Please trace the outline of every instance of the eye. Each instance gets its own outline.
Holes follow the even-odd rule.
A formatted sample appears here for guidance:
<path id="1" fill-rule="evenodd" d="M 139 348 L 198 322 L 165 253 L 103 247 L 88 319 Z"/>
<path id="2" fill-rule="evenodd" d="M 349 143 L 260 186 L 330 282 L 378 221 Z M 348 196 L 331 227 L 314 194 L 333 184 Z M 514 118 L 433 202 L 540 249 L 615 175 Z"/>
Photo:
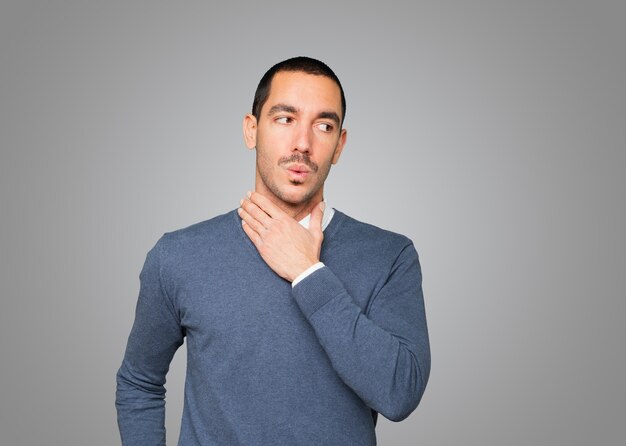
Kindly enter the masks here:
<path id="1" fill-rule="evenodd" d="M 294 120 L 290 117 L 282 116 L 284 117 L 279 117 L 275 119 L 275 122 L 282 124 L 288 124 L 292 122 Z"/>
<path id="2" fill-rule="evenodd" d="M 318 123 L 318 128 L 324 132 L 328 133 L 333 131 L 333 127 L 331 124 L 325 123 L 320 123 L 319 125 Z"/>

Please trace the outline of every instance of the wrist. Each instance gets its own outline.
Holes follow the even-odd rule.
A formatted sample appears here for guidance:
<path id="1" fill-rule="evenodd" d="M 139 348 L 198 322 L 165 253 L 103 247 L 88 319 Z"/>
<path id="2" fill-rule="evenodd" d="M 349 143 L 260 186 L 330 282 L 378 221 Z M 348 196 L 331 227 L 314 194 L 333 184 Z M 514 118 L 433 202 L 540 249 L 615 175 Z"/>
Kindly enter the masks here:
<path id="1" fill-rule="evenodd" d="M 301 281 L 319 269 L 325 266 L 325 264 L 319 261 L 310 266 L 306 269 L 301 272 L 300 274 L 296 276 L 292 282 L 292 287 L 294 287 Z"/>

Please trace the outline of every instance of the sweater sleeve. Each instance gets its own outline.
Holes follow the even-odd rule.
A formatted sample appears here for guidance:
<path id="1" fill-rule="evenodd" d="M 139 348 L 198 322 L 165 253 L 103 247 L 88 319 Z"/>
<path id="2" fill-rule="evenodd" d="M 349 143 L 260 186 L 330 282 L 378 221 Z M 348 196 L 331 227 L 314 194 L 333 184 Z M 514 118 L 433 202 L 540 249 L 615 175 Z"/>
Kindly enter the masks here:
<path id="1" fill-rule="evenodd" d="M 368 406 L 391 421 L 399 421 L 407 417 L 417 406 L 423 394 L 430 372 L 430 352 L 421 282 L 421 272 L 417 252 L 411 242 L 401 250 L 381 290 L 372 297 L 366 313 L 357 305 L 337 276 L 326 266 L 306 277 L 292 290 L 292 294 L 312 327 L 338 375 Z"/>
<path id="2" fill-rule="evenodd" d="M 118 424 L 123 446 L 148 446 L 165 445 L 165 378 L 174 353 L 183 342 L 184 333 L 181 327 L 175 310 L 163 287 L 161 269 L 160 240 L 147 255 L 140 277 L 140 289 L 136 309 L 135 320 L 129 337 L 123 362 L 117 374 L 116 404 Z"/>

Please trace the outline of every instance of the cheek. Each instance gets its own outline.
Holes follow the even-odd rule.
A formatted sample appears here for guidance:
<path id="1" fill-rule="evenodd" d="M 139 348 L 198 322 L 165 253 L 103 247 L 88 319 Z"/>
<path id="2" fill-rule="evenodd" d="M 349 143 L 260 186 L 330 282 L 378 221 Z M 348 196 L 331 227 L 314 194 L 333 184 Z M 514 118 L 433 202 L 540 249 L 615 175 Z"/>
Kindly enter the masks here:
<path id="1" fill-rule="evenodd" d="M 269 158 L 268 153 L 267 146 L 268 148 L 267 142 L 265 137 L 260 134 L 258 134 L 256 143 L 257 160 L 265 162 Z"/>
<path id="2" fill-rule="evenodd" d="M 318 164 L 319 169 L 317 173 L 318 177 L 318 182 L 324 182 L 328 175 L 332 165 L 333 155 L 331 154 Z"/>
<path id="3" fill-rule="evenodd" d="M 324 165 L 328 164 L 329 166 L 334 163 L 334 159 L 337 153 L 338 145 L 337 141 L 333 139 L 332 141 L 326 141 L 324 145 L 324 153 L 325 155 L 323 161 L 322 161 Z"/>
<path id="4" fill-rule="evenodd" d="M 282 137 L 273 133 L 269 131 L 257 132 L 257 148 L 265 158 L 279 157 L 278 155 L 285 143 L 286 138 Z"/>
<path id="5" fill-rule="evenodd" d="M 262 171 L 266 172 L 270 170 L 272 165 L 271 158 L 267 156 L 267 154 L 264 150 L 260 149 L 257 145 L 257 168 Z"/>
<path id="6" fill-rule="evenodd" d="M 278 168 L 278 157 L 267 144 L 267 140 L 263 139 L 257 140 L 256 155 L 256 168 L 264 179 L 265 180 L 270 180 L 275 175 Z"/>

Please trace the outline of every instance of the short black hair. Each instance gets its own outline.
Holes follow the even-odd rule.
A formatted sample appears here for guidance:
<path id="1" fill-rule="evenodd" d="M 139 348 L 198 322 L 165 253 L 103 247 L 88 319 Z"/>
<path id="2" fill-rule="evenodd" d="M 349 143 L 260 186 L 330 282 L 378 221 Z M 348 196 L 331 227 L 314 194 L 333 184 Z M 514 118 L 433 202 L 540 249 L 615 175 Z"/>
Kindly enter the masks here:
<path id="1" fill-rule="evenodd" d="M 331 68 L 321 61 L 309 57 L 301 56 L 297 56 L 280 62 L 271 67 L 262 77 L 257 87 L 254 98 L 252 108 L 252 113 L 258 120 L 263 106 L 269 97 L 272 80 L 276 73 L 283 71 L 292 72 L 300 72 L 327 77 L 334 81 L 339 87 L 341 95 L 341 101 L 342 109 L 341 124 L 343 124 L 346 112 L 346 102 L 343 88 L 338 78 Z"/>

